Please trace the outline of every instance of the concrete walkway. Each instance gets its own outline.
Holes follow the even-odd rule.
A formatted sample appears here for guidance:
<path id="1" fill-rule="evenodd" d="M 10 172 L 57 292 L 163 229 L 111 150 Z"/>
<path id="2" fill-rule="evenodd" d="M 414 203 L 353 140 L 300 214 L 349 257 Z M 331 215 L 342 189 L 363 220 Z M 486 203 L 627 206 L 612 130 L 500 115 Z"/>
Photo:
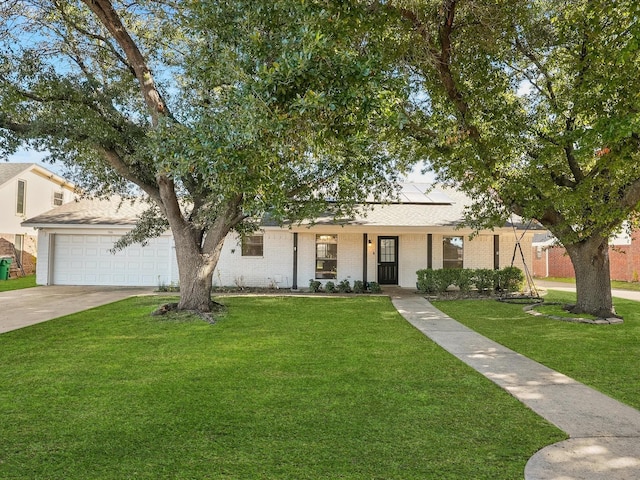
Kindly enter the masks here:
<path id="1" fill-rule="evenodd" d="M 528 462 L 525 469 L 525 480 L 583 480 L 598 479 L 605 480 L 640 479 L 640 412 L 486 338 L 440 312 L 421 296 L 411 293 L 394 292 L 391 296 L 396 309 L 415 327 L 446 350 L 506 390 L 538 414 L 568 434 L 570 439 L 547 447 L 536 453 Z"/>
<path id="2" fill-rule="evenodd" d="M 146 288 L 126 287 L 64 286 L 43 286 L 4 292 L 0 292 L 0 334 L 6 332 L 42 322 L 127 298 L 131 296 L 153 294 L 153 287 Z"/>

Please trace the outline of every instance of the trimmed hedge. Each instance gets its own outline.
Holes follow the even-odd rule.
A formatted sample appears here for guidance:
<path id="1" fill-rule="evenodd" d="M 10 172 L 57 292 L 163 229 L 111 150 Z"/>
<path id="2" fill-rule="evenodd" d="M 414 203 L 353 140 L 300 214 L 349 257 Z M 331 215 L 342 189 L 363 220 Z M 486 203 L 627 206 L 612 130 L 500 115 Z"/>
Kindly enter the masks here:
<path id="1" fill-rule="evenodd" d="M 506 267 L 500 270 L 480 269 L 442 269 L 438 270 L 424 269 L 416 271 L 418 277 L 417 288 L 419 292 L 430 294 L 445 293 L 450 286 L 457 287 L 462 293 L 467 293 L 474 288 L 481 293 L 487 293 L 494 290 L 510 292 L 520 291 L 524 281 L 524 273 L 516 267 Z"/>

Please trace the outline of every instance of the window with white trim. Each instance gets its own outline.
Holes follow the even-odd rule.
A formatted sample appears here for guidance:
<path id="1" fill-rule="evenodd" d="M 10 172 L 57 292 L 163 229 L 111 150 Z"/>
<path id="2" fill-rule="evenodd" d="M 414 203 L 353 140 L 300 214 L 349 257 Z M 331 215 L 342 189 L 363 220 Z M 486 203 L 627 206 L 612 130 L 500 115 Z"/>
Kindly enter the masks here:
<path id="1" fill-rule="evenodd" d="M 22 180 L 18 180 L 17 187 L 16 211 L 16 214 L 20 215 L 24 215 L 26 212 L 26 181 Z"/>
<path id="2" fill-rule="evenodd" d="M 263 256 L 264 244 L 264 239 L 263 235 L 259 234 L 260 235 L 247 235 L 242 237 L 242 244 L 241 246 L 242 256 Z"/>
<path id="3" fill-rule="evenodd" d="M 53 194 L 53 205 L 55 206 L 59 206 L 63 205 L 64 201 L 64 192 L 62 191 L 55 191 Z"/>
<path id="4" fill-rule="evenodd" d="M 453 269 L 456 268 L 462 269 L 463 267 L 464 240 L 462 236 L 448 236 L 443 238 L 443 268 Z"/>
<path id="5" fill-rule="evenodd" d="M 337 235 L 316 235 L 316 258 L 315 279 L 337 279 Z"/>

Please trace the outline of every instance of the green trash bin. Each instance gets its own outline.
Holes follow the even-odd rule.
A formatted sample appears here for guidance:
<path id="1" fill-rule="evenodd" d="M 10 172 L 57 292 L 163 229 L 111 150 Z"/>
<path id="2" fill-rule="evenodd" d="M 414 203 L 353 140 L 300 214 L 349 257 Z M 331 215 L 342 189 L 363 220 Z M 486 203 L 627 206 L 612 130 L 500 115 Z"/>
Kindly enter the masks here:
<path id="1" fill-rule="evenodd" d="M 12 262 L 12 258 L 8 257 L 8 258 L 4 257 L 6 258 L 0 258 L 0 280 L 8 280 L 9 276 L 10 266 Z"/>

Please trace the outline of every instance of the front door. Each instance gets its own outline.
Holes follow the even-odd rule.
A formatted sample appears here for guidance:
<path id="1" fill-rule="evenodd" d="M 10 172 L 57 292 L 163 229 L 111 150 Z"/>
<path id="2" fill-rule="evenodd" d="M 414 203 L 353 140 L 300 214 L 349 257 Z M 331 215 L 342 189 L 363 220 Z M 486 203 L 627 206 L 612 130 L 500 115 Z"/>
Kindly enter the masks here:
<path id="1" fill-rule="evenodd" d="M 378 238 L 378 283 L 386 285 L 398 285 L 398 236 L 382 236 Z"/>

